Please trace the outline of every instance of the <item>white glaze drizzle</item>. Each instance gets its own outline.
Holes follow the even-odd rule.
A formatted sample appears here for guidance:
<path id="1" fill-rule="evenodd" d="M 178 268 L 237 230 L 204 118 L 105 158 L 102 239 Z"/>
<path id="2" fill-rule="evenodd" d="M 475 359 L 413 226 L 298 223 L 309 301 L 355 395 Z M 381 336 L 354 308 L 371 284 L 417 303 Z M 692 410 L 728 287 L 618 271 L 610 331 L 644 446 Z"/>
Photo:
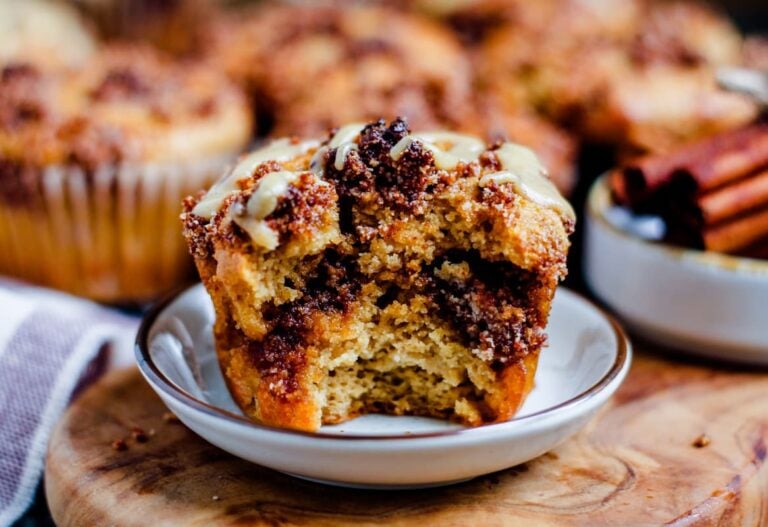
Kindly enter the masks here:
<path id="1" fill-rule="evenodd" d="M 358 149 L 358 144 L 349 142 L 341 145 L 337 149 L 334 161 L 334 168 L 338 171 L 343 169 L 347 157 L 350 152 Z"/>
<path id="2" fill-rule="evenodd" d="M 486 150 L 486 144 L 478 138 L 452 132 L 423 132 L 406 136 L 390 149 L 390 155 L 396 162 L 414 141 L 418 141 L 423 146 L 432 152 L 436 168 L 443 170 L 453 170 L 460 162 L 468 163 L 477 159 L 480 154 Z M 444 143 L 451 146 L 446 150 L 436 145 Z"/>
<path id="3" fill-rule="evenodd" d="M 310 165 L 310 170 L 318 176 L 322 178 L 324 172 L 323 159 L 326 153 L 330 150 L 336 148 L 337 150 L 334 160 L 334 168 L 337 170 L 342 170 L 347 157 L 350 152 L 358 149 L 358 144 L 354 141 L 366 125 L 359 123 L 354 123 L 341 127 L 326 145 L 319 148 L 312 158 Z"/>
<path id="4" fill-rule="evenodd" d="M 546 171 L 533 151 L 521 145 L 513 143 L 505 143 L 494 151 L 502 166 L 503 171 L 482 176 L 480 186 L 487 186 L 492 181 L 497 184 L 512 183 L 516 192 L 542 205 L 550 207 L 562 215 L 574 220 L 575 215 L 571 206 L 562 196 L 548 177 Z M 438 169 L 447 170 L 455 169 L 460 162 L 467 163 L 474 161 L 487 149 L 484 142 L 474 137 L 451 132 L 424 132 L 409 135 L 401 139 L 389 152 L 393 160 L 398 160 L 413 142 L 417 141 L 433 153 L 435 165 Z M 447 150 L 439 147 L 438 144 L 450 144 Z"/>
<path id="5" fill-rule="evenodd" d="M 239 190 L 238 182 L 251 176 L 256 168 L 263 163 L 269 161 L 286 161 L 304 153 L 318 144 L 315 140 L 299 143 L 294 143 L 289 139 L 279 139 L 262 148 L 258 149 L 242 158 L 235 167 L 210 188 L 203 198 L 193 208 L 192 213 L 209 220 L 219 209 L 226 198 Z"/>
<path id="6" fill-rule="evenodd" d="M 278 234 L 264 221 L 276 209 L 279 198 L 285 194 L 289 187 L 297 178 L 300 173 L 291 171 L 279 171 L 266 174 L 258 181 L 254 191 L 244 206 L 230 208 L 230 219 L 236 223 L 248 233 L 253 243 L 272 251 L 278 246 L 279 240 Z"/>
<path id="7" fill-rule="evenodd" d="M 552 208 L 567 218 L 575 219 L 575 214 L 572 207 L 562 196 L 548 177 L 546 170 L 541 164 L 533 151 L 520 145 L 511 143 L 504 143 L 495 153 L 504 170 L 494 173 L 484 175 L 480 181 L 480 186 L 485 187 L 492 183 L 500 185 L 509 183 L 513 185 L 516 192 L 540 204 Z"/>
<path id="8" fill-rule="evenodd" d="M 286 171 L 270 172 L 260 179 L 255 190 L 246 203 L 246 212 L 249 216 L 260 220 L 265 218 L 271 214 L 275 210 L 279 198 L 285 194 L 290 184 L 294 182 L 298 176 L 298 172 Z"/>

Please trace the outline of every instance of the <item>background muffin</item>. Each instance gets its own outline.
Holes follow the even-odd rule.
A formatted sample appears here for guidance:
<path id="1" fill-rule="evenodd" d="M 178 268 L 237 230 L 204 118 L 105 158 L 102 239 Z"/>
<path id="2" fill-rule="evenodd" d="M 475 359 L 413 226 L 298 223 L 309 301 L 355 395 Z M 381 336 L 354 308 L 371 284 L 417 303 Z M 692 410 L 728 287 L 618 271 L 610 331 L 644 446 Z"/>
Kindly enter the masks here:
<path id="1" fill-rule="evenodd" d="M 420 15 L 378 6 L 363 6 L 340 2 L 320 5 L 283 5 L 272 3 L 253 9 L 233 12 L 217 20 L 210 32 L 214 43 L 210 59 L 225 68 L 256 99 L 262 121 L 259 133 L 275 136 L 316 136 L 344 122 L 363 122 L 370 119 L 404 117 L 414 130 L 445 128 L 479 134 L 492 140 L 507 139 L 532 145 L 550 171 L 558 187 L 566 193 L 571 187 L 574 177 L 575 143 L 567 134 L 523 108 L 506 109 L 502 112 L 474 90 L 474 72 L 470 57 L 450 30 Z"/>
<path id="2" fill-rule="evenodd" d="M 727 19 L 703 4 L 691 2 L 634 2 L 634 15 L 630 17 L 598 17 L 599 12 L 582 9 L 590 3 L 572 1 L 577 8 L 554 11 L 549 17 L 529 16 L 526 23 L 510 23 L 491 34 L 483 48 L 483 62 L 479 73 L 482 85 L 506 105 L 527 105 L 578 133 L 587 140 L 612 144 L 631 151 L 663 150 L 689 140 L 748 122 L 756 116 L 755 105 L 741 96 L 720 91 L 715 84 L 714 69 L 717 65 L 741 62 L 741 37 Z M 625 2 L 606 2 L 618 8 Z"/>
<path id="3" fill-rule="evenodd" d="M 529 35 L 551 31 L 550 27 L 557 26 L 555 32 L 563 42 L 583 37 L 599 35 L 604 39 L 612 39 L 628 32 L 639 16 L 643 0 L 611 0 L 607 1 L 583 0 L 538 0 L 534 2 L 526 0 L 415 0 L 403 2 L 404 5 L 442 20 L 455 30 L 468 45 L 481 43 L 492 31 L 502 26 L 513 24 L 519 27 Z"/>
<path id="4" fill-rule="evenodd" d="M 404 115 L 416 129 L 434 128 L 439 126 L 462 127 L 471 121 L 471 66 L 460 45 L 449 31 L 426 19 L 382 7 L 269 4 L 252 10 L 236 12 L 220 21 L 214 31 L 214 60 L 223 64 L 228 71 L 245 85 L 269 111 L 272 136 L 295 135 L 310 136 L 326 132 L 328 128 L 347 122 Z"/>
<path id="5" fill-rule="evenodd" d="M 42 0 L 7 0 L 0 3 L 0 64 L 17 61 L 25 61 L 45 64 L 51 66 L 59 65 L 63 66 L 80 64 L 93 54 L 96 48 L 96 42 L 74 9 L 58 2 Z"/>
<path id="6" fill-rule="evenodd" d="M 184 280 L 189 266 L 177 224 L 181 197 L 208 185 L 227 162 L 247 144 L 251 123 L 244 96 L 224 76 L 201 65 L 172 63 L 146 48 L 106 48 L 78 69 L 54 70 L 28 64 L 6 65 L 0 73 L 0 251 L 0 272 L 109 302 L 146 300 Z"/>
<path id="7" fill-rule="evenodd" d="M 108 41 L 131 41 L 148 43 L 166 52 L 178 55 L 192 55 L 200 52 L 205 46 L 203 35 L 207 22 L 226 1 L 222 0 L 71 0 L 74 5 L 93 22 L 101 38 Z"/>

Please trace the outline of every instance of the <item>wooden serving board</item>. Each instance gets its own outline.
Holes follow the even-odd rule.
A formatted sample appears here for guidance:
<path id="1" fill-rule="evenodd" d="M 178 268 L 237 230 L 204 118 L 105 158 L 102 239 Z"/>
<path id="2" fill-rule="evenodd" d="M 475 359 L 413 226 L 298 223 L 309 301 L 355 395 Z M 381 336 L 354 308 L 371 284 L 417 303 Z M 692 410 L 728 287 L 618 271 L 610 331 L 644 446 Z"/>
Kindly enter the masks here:
<path id="1" fill-rule="evenodd" d="M 53 434 L 47 459 L 46 490 L 53 517 L 59 526 L 113 525 L 118 526 L 247 526 L 306 525 L 311 526 L 386 525 L 526 526 L 753 525 L 768 524 L 768 469 L 765 464 L 768 435 L 768 371 L 748 367 L 734 368 L 655 355 L 638 351 L 629 377 L 610 405 L 582 432 L 556 450 L 521 466 L 451 487 L 410 491 L 367 491 L 336 488 L 301 481 L 233 457 L 201 440 L 178 422 L 169 421 L 165 408 L 135 370 L 113 373 L 96 384 L 73 404 Z M 127 448 L 119 451 L 112 442 L 122 438 Z"/>

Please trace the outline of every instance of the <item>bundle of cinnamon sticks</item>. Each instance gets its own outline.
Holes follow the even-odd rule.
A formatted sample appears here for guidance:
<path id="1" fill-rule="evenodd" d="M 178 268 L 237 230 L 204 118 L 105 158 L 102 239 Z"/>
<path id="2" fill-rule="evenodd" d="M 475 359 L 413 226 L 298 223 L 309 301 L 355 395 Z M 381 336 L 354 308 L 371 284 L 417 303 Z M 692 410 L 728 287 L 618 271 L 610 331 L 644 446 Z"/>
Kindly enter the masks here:
<path id="1" fill-rule="evenodd" d="M 640 158 L 615 171 L 611 176 L 611 185 L 615 201 L 639 213 L 656 215 L 664 218 L 667 228 L 667 242 L 703 249 L 752 257 L 768 258 L 768 123 L 758 123 L 696 142 L 670 153 Z"/>

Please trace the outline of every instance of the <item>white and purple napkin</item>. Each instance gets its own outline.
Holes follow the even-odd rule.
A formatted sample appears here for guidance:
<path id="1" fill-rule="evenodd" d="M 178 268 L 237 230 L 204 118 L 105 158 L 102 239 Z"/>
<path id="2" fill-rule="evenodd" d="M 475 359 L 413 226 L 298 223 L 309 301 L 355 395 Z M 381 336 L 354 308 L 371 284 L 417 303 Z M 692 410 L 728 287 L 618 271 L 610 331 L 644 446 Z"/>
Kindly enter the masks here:
<path id="1" fill-rule="evenodd" d="M 9 526 L 25 512 L 32 502 L 42 474 L 49 435 L 55 424 L 76 392 L 94 380 L 108 368 L 127 365 L 132 362 L 132 350 L 139 319 L 97 304 L 60 293 L 0 278 L 0 527 Z"/>

